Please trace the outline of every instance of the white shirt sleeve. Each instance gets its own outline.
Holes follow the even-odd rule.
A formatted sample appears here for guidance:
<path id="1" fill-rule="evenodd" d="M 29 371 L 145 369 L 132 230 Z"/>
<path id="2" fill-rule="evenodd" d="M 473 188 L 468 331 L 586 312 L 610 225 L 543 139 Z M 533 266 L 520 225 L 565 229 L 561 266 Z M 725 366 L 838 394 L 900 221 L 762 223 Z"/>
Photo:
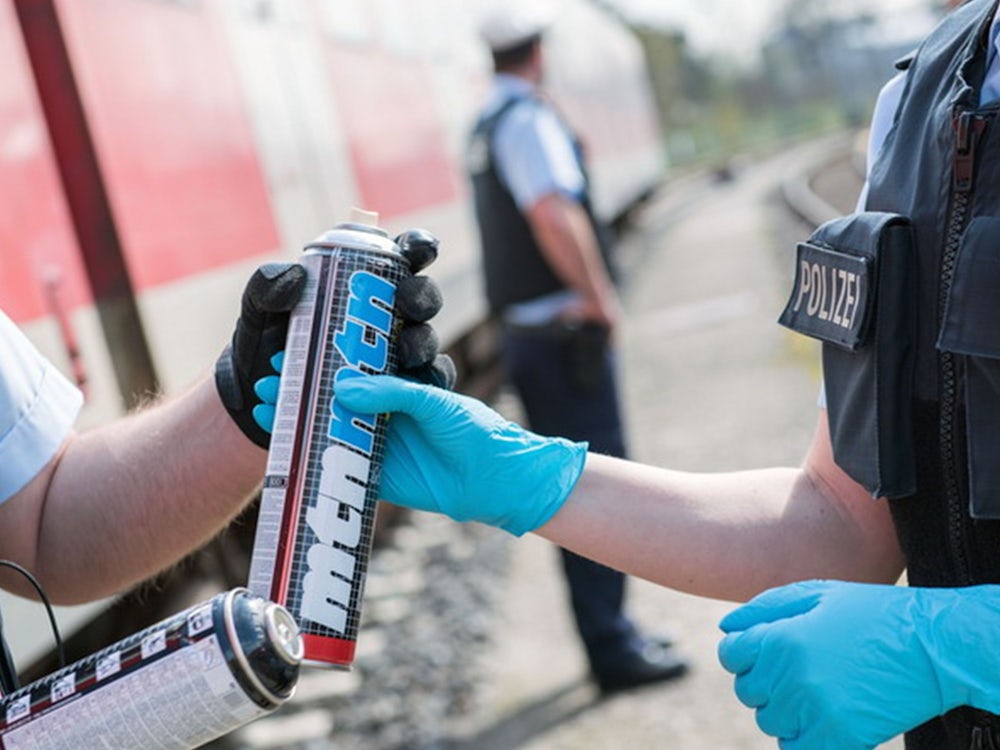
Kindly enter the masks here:
<path id="1" fill-rule="evenodd" d="M 506 185 L 520 209 L 527 209 L 545 195 L 557 192 L 579 199 L 583 192 L 585 181 L 577 160 L 570 137 L 552 111 L 532 101 L 528 100 L 517 105 L 507 114 L 499 125 L 494 140 L 494 151 L 499 175 Z"/>
<path id="2" fill-rule="evenodd" d="M 49 361 L 44 358 L 10 319 L 0 310 L 0 503 L 21 489 L 51 460 L 69 433 L 82 404 L 82 394 Z"/>

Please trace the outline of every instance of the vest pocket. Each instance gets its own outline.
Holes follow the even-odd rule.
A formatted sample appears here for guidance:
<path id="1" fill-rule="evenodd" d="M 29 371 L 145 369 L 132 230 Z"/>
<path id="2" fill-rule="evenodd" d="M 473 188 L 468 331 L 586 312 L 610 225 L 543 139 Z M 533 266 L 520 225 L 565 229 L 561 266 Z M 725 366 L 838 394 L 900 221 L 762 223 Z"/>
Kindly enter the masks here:
<path id="1" fill-rule="evenodd" d="M 996 429 L 1000 421 L 1000 304 L 1000 218 L 978 217 L 970 222 L 962 239 L 939 333 L 937 345 L 940 350 L 962 356 L 971 513 L 976 519 L 1000 519 L 1000 432 Z"/>
<path id="2" fill-rule="evenodd" d="M 915 261 L 912 228 L 907 218 L 890 213 L 864 212 L 833 220 L 819 227 L 806 242 L 798 245 L 796 282 L 779 323 L 823 342 L 822 353 L 829 424 L 834 457 L 839 467 L 876 497 L 903 497 L 916 491 L 911 409 L 916 321 L 914 277 Z M 817 283 L 822 290 L 818 299 L 809 296 Z"/>
<path id="3" fill-rule="evenodd" d="M 955 353 L 1000 359 L 1000 327 L 997 323 L 1000 316 L 1000 218 L 988 217 L 977 217 L 970 222 L 963 237 L 957 256 L 953 279 L 938 339 L 938 349 Z"/>

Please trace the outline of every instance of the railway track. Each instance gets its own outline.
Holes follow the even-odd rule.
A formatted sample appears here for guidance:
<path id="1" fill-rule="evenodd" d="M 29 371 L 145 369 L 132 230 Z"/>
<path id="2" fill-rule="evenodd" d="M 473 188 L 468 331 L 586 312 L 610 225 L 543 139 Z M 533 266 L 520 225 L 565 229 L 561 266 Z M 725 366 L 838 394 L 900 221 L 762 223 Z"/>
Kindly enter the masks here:
<path id="1" fill-rule="evenodd" d="M 481 651 L 490 643 L 495 592 L 502 583 L 508 558 L 508 541 L 499 532 L 473 524 L 460 525 L 424 514 L 417 514 L 394 530 L 391 542 L 383 545 L 372 558 L 355 666 L 350 672 L 307 669 L 302 674 L 296 697 L 279 711 L 209 746 L 216 749 L 265 750 L 389 750 L 442 748 L 442 738 L 453 735 L 476 712 L 479 687 L 487 682 L 481 671 Z"/>
<path id="2" fill-rule="evenodd" d="M 789 175 L 782 185 L 782 196 L 789 209 L 802 220 L 813 227 L 854 210 L 857 198 L 864 182 L 864 133 L 834 145 L 827 157 L 801 171 Z"/>

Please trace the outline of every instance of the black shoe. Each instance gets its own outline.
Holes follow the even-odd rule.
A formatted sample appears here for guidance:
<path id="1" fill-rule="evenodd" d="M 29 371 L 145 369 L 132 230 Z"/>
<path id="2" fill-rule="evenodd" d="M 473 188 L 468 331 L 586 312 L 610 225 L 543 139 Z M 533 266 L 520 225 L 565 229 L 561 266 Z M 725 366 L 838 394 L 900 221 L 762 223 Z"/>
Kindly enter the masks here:
<path id="1" fill-rule="evenodd" d="M 622 659 L 612 668 L 603 670 L 599 673 L 595 673 L 594 678 L 603 695 L 609 695 L 629 689 L 676 679 L 684 675 L 688 670 L 688 664 L 671 648 L 670 644 L 665 645 L 661 642 L 649 641 L 641 652 L 636 652 Z"/>

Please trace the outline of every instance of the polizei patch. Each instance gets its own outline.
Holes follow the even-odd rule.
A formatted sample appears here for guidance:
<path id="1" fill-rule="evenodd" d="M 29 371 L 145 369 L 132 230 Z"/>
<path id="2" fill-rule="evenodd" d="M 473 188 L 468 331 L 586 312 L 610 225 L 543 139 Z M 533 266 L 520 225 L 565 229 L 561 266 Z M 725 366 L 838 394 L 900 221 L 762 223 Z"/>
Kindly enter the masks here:
<path id="1" fill-rule="evenodd" d="M 853 351 L 864 344 L 870 312 L 869 307 L 874 301 L 870 296 L 871 282 L 870 261 L 866 258 L 840 252 L 809 243 L 800 243 L 797 247 L 796 275 L 789 300 L 779 319 L 779 323 L 793 330 Z"/>

